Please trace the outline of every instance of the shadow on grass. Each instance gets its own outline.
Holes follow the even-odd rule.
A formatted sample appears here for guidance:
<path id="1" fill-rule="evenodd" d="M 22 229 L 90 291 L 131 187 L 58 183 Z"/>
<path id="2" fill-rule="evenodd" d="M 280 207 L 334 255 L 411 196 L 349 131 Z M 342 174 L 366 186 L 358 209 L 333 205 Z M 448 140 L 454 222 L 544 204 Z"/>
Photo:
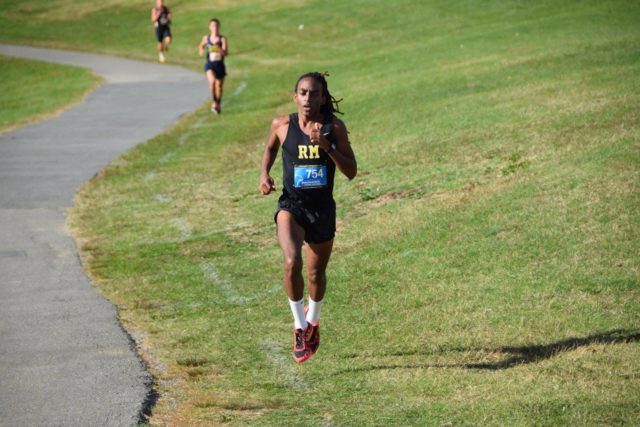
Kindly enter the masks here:
<path id="1" fill-rule="evenodd" d="M 504 360 L 492 363 L 471 363 L 462 366 L 469 369 L 480 369 L 495 370 L 511 368 L 517 365 L 531 363 L 550 358 L 559 353 L 570 351 L 593 344 L 614 344 L 635 342 L 640 341 L 640 331 L 616 330 L 592 335 L 582 338 L 570 338 L 553 343 L 544 345 L 534 345 L 515 347 L 503 347 L 498 350 L 502 353 L 512 355 Z"/>
<path id="2" fill-rule="evenodd" d="M 501 353 L 507 356 L 503 360 L 492 362 L 483 362 L 452 364 L 441 363 L 383 364 L 365 367 L 353 367 L 338 371 L 335 375 L 356 372 L 390 369 L 447 368 L 454 368 L 484 370 L 499 370 L 508 369 L 520 365 L 533 363 L 553 357 L 560 353 L 566 352 L 594 344 L 615 344 L 635 342 L 640 341 L 640 331 L 617 329 L 580 338 L 569 338 L 549 344 L 520 346 L 514 347 L 508 346 L 495 349 L 469 349 L 461 348 L 453 350 L 457 352 L 469 352 L 480 351 L 493 354 Z M 452 350 L 445 350 L 440 352 L 408 352 L 404 353 L 400 352 L 372 355 L 374 357 L 405 356 L 414 355 L 431 355 L 451 352 Z"/>

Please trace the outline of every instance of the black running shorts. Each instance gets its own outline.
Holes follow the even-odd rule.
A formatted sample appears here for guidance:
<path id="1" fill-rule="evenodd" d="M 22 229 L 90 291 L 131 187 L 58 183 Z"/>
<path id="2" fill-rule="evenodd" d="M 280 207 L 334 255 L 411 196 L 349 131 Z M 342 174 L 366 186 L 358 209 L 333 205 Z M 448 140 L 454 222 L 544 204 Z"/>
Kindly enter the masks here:
<path id="1" fill-rule="evenodd" d="M 296 221 L 305 231 L 305 235 L 304 240 L 309 243 L 324 243 L 334 239 L 336 228 L 336 209 L 335 202 L 332 200 L 321 206 L 315 206 L 311 207 L 300 202 L 292 200 L 284 195 L 279 197 L 278 208 L 273 218 L 277 222 L 277 215 L 282 210 L 290 212 Z"/>
<path id="2" fill-rule="evenodd" d="M 162 42 L 165 38 L 170 37 L 171 37 L 171 32 L 169 26 L 164 26 L 160 25 L 156 27 L 156 37 L 158 42 Z"/>
<path id="3" fill-rule="evenodd" d="M 208 61 L 205 63 L 204 70 L 206 74 L 206 71 L 211 70 L 214 74 L 217 79 L 223 79 L 226 75 L 226 67 L 223 61 L 219 61 L 209 62 Z"/>

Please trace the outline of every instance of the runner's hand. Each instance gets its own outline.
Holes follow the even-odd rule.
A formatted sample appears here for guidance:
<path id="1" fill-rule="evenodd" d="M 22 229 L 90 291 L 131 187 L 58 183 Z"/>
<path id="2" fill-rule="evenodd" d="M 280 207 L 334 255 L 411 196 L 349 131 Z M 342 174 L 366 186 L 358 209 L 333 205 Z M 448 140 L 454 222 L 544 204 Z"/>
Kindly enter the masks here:
<path id="1" fill-rule="evenodd" d="M 261 192 L 263 195 L 267 195 L 276 190 L 273 178 L 267 175 L 266 177 L 261 178 L 261 180 L 259 188 Z"/>
<path id="2" fill-rule="evenodd" d="M 328 150 L 330 147 L 330 143 L 325 136 L 321 133 L 322 128 L 322 124 L 318 122 L 313 122 L 310 133 L 310 139 L 313 144 L 317 144 L 324 150 Z"/>

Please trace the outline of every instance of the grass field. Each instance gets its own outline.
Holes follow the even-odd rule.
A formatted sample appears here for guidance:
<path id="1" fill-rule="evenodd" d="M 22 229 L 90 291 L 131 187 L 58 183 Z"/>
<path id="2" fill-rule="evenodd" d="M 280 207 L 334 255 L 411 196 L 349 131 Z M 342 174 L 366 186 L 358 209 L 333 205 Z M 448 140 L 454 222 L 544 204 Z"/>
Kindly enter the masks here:
<path id="1" fill-rule="evenodd" d="M 210 17 L 218 16 L 231 47 L 222 117 L 215 117 L 204 108 L 184 118 L 174 129 L 123 155 L 80 191 L 70 219 L 86 269 L 103 294 L 118 305 L 123 323 L 136 339 L 155 379 L 159 396 L 148 423 L 160 426 L 257 425 L 634 425 L 640 423 L 640 159 L 640 4 L 626 1 L 454 2 L 427 1 L 275 2 L 250 0 L 220 2 L 219 10 L 206 9 L 207 1 L 173 1 L 175 42 L 169 61 L 199 70 L 196 47 Z M 340 103 L 360 168 L 356 180 L 336 179 L 339 224 L 322 321 L 322 347 L 310 361 L 299 366 L 291 359 L 292 321 L 281 283 L 281 259 L 272 221 L 277 196 L 263 197 L 257 191 L 260 157 L 272 117 L 294 110 L 290 95 L 298 74 L 311 70 L 330 70 L 329 87 Z M 147 2 L 111 0 L 99 3 L 25 0 L 18 5 L 4 1 L 0 40 L 100 51 L 144 59 L 155 59 Z M 109 26 L 108 40 L 95 29 L 98 25 Z"/>
<path id="2" fill-rule="evenodd" d="M 14 128 L 49 116 L 58 112 L 81 99 L 98 85 L 100 79 L 87 70 L 75 67 L 56 65 L 47 63 L 4 57 L 0 57 L 0 112 L 0 133 Z"/>

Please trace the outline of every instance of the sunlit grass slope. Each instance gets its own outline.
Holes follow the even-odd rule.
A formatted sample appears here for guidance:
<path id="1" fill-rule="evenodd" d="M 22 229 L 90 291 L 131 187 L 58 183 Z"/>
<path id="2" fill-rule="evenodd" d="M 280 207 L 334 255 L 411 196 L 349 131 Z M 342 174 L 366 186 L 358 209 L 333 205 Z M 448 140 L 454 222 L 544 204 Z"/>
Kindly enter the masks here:
<path id="1" fill-rule="evenodd" d="M 89 71 L 81 68 L 50 64 L 36 61 L 29 61 L 6 57 L 0 57 L 0 132 L 6 131 L 16 127 L 42 118 L 55 113 L 79 100 L 87 93 L 96 87 L 100 79 Z"/>
<path id="2" fill-rule="evenodd" d="M 273 2 L 221 2 L 218 10 L 205 9 L 205 2 L 173 2 L 176 41 L 171 60 L 198 69 L 195 47 L 210 17 L 219 16 L 232 50 L 222 116 L 214 117 L 205 108 L 183 119 L 175 129 L 127 153 L 82 189 L 71 217 L 87 271 L 101 291 L 119 306 L 122 320 L 138 341 L 161 393 L 150 422 L 157 425 L 443 425 L 628 425 L 640 423 L 640 210 L 640 87 L 640 4 L 622 1 L 540 2 L 337 1 Z M 330 70 L 330 88 L 341 104 L 361 171 L 352 183 L 341 177 L 336 182 L 339 223 L 322 323 L 322 347 L 310 362 L 297 366 L 291 358 L 292 328 L 287 300 L 281 288 L 281 258 L 272 221 L 276 196 L 262 197 L 257 192 L 259 161 L 272 117 L 292 111 L 291 93 L 297 76 L 309 70 Z M 48 19 L 43 1 L 27 1 L 7 10 L 3 17 L 33 17 L 33 27 L 50 19 L 50 26 L 36 36 L 21 28 L 2 28 L 1 37 L 154 58 L 147 2 L 104 2 L 105 8 Z M 66 27 L 90 31 L 76 39 Z M 61 11 L 73 2 L 57 1 Z"/>

